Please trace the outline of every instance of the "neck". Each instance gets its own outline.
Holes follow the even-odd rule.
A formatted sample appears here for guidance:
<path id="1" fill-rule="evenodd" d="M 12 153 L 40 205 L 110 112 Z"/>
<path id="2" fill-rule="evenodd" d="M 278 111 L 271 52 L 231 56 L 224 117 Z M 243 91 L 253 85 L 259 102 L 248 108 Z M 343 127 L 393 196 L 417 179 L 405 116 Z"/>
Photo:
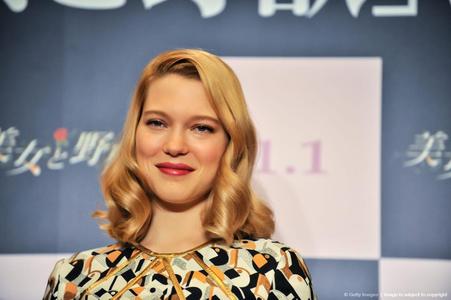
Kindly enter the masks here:
<path id="1" fill-rule="evenodd" d="M 205 200 L 191 205 L 176 205 L 164 203 L 155 199 L 152 203 L 152 220 L 148 231 L 145 237 L 140 244 L 149 249 L 155 252 L 182 252 L 195 247 L 209 240 L 202 223 L 202 212 L 207 202 Z"/>

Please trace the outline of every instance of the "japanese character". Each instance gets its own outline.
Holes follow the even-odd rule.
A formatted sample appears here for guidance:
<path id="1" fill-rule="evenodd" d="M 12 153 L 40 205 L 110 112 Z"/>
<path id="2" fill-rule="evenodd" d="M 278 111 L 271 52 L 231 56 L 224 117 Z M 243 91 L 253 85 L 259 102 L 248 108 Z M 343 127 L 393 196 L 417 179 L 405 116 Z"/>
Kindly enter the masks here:
<path id="1" fill-rule="evenodd" d="M 75 146 L 75 151 L 76 155 L 70 158 L 69 161 L 72 165 L 84 161 L 86 161 L 89 166 L 93 166 L 97 164 L 102 154 L 106 153 L 110 151 L 112 147 L 112 141 L 114 137 L 114 132 L 82 132 L 80 135 L 76 145 Z"/>
<path id="2" fill-rule="evenodd" d="M 37 140 L 35 139 L 29 143 L 25 149 L 18 158 L 14 161 L 14 165 L 16 168 L 11 170 L 6 173 L 12 175 L 17 175 L 29 171 L 35 176 L 39 176 L 41 173 L 41 168 L 38 164 L 39 160 L 46 154 L 49 154 L 51 150 L 49 146 L 46 146 L 41 148 L 37 148 Z"/>
<path id="3" fill-rule="evenodd" d="M 55 150 L 53 154 L 50 158 L 47 163 L 47 167 L 54 170 L 58 169 L 62 169 L 64 167 L 64 163 L 61 161 L 68 158 L 68 152 L 63 150 L 68 144 L 68 130 L 65 128 L 59 128 L 57 129 L 56 129 L 53 135 L 56 145 Z"/>
<path id="4" fill-rule="evenodd" d="M 0 163 L 7 163 L 11 158 L 12 160 L 14 147 L 16 146 L 16 139 L 18 135 L 19 137 L 20 132 L 15 127 L 11 127 L 7 129 L 3 131 L 2 131 L 0 127 Z"/>
<path id="5" fill-rule="evenodd" d="M 442 162 L 443 152 L 445 148 L 445 144 L 444 143 L 448 138 L 447 134 L 442 131 L 439 131 L 432 135 L 427 131 L 423 133 L 416 135 L 415 143 L 409 146 L 407 153 L 407 157 L 412 158 L 404 163 L 404 167 L 411 167 L 419 164 L 425 162 L 429 166 L 434 168 L 438 166 Z"/>

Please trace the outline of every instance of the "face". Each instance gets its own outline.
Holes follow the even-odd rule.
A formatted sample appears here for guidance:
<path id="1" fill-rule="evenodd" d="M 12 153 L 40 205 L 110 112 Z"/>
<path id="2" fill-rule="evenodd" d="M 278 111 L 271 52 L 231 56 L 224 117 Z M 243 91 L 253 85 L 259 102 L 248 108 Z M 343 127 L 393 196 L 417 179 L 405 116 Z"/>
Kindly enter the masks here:
<path id="1" fill-rule="evenodd" d="M 211 189 L 219 164 L 228 142 L 227 135 L 209 102 L 206 92 L 201 81 L 184 77 L 174 74 L 168 74 L 152 82 L 149 88 L 143 108 L 143 112 L 136 133 L 136 153 L 138 164 L 149 186 L 159 200 L 171 204 L 185 204 L 203 200 Z"/>

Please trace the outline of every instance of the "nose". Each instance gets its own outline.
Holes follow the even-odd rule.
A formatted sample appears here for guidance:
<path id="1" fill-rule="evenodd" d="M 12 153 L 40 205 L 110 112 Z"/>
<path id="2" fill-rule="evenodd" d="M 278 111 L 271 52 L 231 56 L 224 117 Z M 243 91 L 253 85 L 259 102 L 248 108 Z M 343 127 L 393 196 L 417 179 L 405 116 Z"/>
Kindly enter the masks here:
<path id="1" fill-rule="evenodd" d="M 163 146 L 163 151 L 167 154 L 171 156 L 177 156 L 186 154 L 188 152 L 188 148 L 186 144 L 184 133 L 180 130 L 174 129 L 174 130 L 169 131 Z"/>

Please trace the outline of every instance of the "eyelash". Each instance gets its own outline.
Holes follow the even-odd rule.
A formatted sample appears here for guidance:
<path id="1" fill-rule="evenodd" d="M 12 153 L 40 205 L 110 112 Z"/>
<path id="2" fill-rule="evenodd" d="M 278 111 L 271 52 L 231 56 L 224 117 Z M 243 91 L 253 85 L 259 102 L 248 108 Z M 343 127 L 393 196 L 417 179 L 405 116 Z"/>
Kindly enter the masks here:
<path id="1" fill-rule="evenodd" d="M 154 127 L 162 127 L 160 126 L 165 124 L 162 121 L 158 120 L 152 120 L 154 119 L 146 121 L 146 125 L 148 125 Z M 213 133 L 214 131 L 215 130 L 211 127 L 207 125 L 199 124 L 200 125 L 196 125 L 195 128 L 199 128 L 204 129 L 206 130 L 204 130 L 199 131 L 203 133 L 206 132 Z"/>
<path id="2" fill-rule="evenodd" d="M 146 125 L 152 125 L 156 123 L 160 124 L 164 124 L 160 121 L 158 120 L 148 120 L 147 122 L 146 120 Z M 157 127 L 159 127 L 158 125 Z"/>

